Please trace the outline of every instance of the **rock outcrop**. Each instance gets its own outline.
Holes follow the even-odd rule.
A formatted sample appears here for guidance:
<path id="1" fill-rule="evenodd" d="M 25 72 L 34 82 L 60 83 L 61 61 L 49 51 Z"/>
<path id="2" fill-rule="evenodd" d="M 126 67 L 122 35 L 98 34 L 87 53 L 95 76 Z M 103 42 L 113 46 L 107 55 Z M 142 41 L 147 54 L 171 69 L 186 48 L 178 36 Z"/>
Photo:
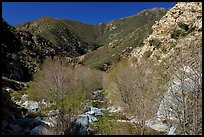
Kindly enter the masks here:
<path id="1" fill-rule="evenodd" d="M 13 27 L 9 25 L 2 19 L 2 28 L 4 36 L 2 40 L 2 76 L 4 76 L 10 79 L 27 82 L 31 80 L 34 73 L 38 70 L 40 65 L 47 56 L 54 56 L 56 51 L 57 51 L 54 47 L 54 45 L 47 40 L 39 36 L 30 34 L 29 32 L 23 31 L 16 31 Z"/>
<path id="2" fill-rule="evenodd" d="M 157 112 L 157 118 L 148 124 L 148 126 L 161 131 L 166 132 L 166 134 L 202 134 L 202 125 L 199 124 L 202 118 L 201 109 L 202 83 L 202 38 L 202 2 L 178 2 L 174 7 L 169 10 L 165 16 L 164 16 L 152 26 L 153 32 L 148 38 L 144 40 L 144 46 L 136 48 L 132 51 L 130 59 L 132 66 L 136 66 L 136 64 L 141 64 L 148 60 L 152 60 L 161 67 L 166 66 L 172 69 L 172 71 L 169 75 L 170 79 L 168 83 L 166 83 L 166 92 Z M 197 130 L 193 129 L 195 126 L 192 121 L 196 121 L 197 125 Z M 194 110 L 195 108 L 197 112 L 195 115 Z M 194 103 L 197 103 L 196 109 L 194 104 Z M 197 97 L 197 100 L 194 98 Z M 194 117 L 196 114 L 196 118 Z"/>
<path id="3" fill-rule="evenodd" d="M 202 3 L 200 2 L 178 2 L 174 7 L 169 10 L 165 16 L 164 16 L 152 26 L 153 31 L 151 35 L 146 39 L 144 41 L 144 45 L 143 47 L 139 47 L 134 49 L 131 54 L 131 58 L 134 58 L 139 61 L 143 58 L 146 58 L 157 59 L 159 63 L 162 59 L 170 58 L 172 56 L 170 55 L 175 55 L 175 51 L 177 47 L 178 48 L 183 47 L 183 48 L 188 47 L 185 45 L 189 45 L 191 41 L 197 42 L 201 42 L 202 36 Z M 179 34 L 176 34 L 181 36 L 179 38 L 172 36 L 173 31 Z M 186 31 L 182 29 L 182 25 L 187 27 Z M 149 55 L 146 54 L 149 53 Z"/>

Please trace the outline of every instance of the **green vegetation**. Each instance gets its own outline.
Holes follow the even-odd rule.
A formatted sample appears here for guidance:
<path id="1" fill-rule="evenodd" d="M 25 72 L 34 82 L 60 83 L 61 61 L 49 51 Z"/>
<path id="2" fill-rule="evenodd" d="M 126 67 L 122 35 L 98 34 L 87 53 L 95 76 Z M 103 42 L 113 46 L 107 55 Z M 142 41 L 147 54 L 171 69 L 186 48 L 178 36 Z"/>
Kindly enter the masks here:
<path id="1" fill-rule="evenodd" d="M 55 128 L 61 132 L 66 131 L 75 118 L 86 110 L 88 106 L 94 106 L 107 105 L 103 98 L 107 97 L 112 106 L 121 106 L 125 113 L 112 113 L 104 112 L 104 115 L 97 117 L 98 121 L 91 123 L 90 134 L 119 135 L 127 135 L 131 134 L 144 135 L 157 135 L 162 133 L 146 127 L 145 122 L 154 117 L 163 98 L 170 79 L 175 72 L 174 69 L 178 69 L 182 66 L 187 66 L 186 62 L 193 61 L 192 65 L 188 65 L 193 68 L 200 62 L 201 56 L 196 54 L 201 52 L 197 50 L 200 45 L 194 45 L 193 40 L 188 47 L 176 46 L 179 41 L 166 43 L 168 45 L 162 45 L 160 40 L 156 38 L 149 40 L 150 47 L 161 49 L 154 53 L 155 60 L 147 59 L 152 55 L 152 51 L 148 50 L 144 53 L 139 63 L 136 58 L 126 58 L 135 47 L 139 47 L 143 45 L 143 41 L 152 32 L 151 27 L 155 21 L 160 19 L 166 13 L 166 9 L 156 9 L 146 10 L 136 15 L 130 17 L 112 21 L 107 23 L 98 24 L 94 26 L 73 21 L 61 19 L 54 19 L 47 17 L 42 18 L 36 21 L 24 23 L 16 26 L 17 30 L 25 30 L 27 29 L 31 32 L 17 31 L 3 20 L 3 25 L 2 29 L 5 35 L 2 45 L 3 63 L 3 76 L 15 79 L 27 81 L 33 80 L 29 88 L 23 89 L 24 86 L 20 86 L 21 92 L 13 92 L 12 95 L 19 101 L 24 93 L 29 94 L 29 99 L 39 101 L 44 98 L 50 105 L 40 104 L 37 111 L 28 115 L 32 117 L 36 116 L 47 115 L 50 110 L 59 110 L 59 121 Z M 201 109 L 201 97 L 202 89 L 200 85 L 200 77 L 195 80 L 198 92 L 193 92 L 188 94 L 184 94 L 183 104 L 184 110 L 177 111 L 180 124 L 184 133 L 197 132 L 201 129 L 200 122 L 202 116 L 198 113 Z M 195 30 L 195 27 L 190 26 L 180 21 L 177 26 L 171 31 L 171 38 L 178 39 L 187 35 Z M 160 51 L 163 51 L 162 55 L 166 54 L 170 49 L 175 49 L 177 55 L 170 58 L 162 58 L 162 62 L 158 65 L 158 60 L 161 60 Z M 117 120 L 128 120 L 125 114 L 129 116 L 136 116 L 138 121 L 137 123 L 121 122 Z M 93 91 L 104 89 L 106 92 L 92 99 Z M 4 105 L 8 105 L 10 99 L 4 92 Z M 69 61 L 79 60 L 81 65 Z M 186 102 L 186 98 L 192 99 L 192 102 Z M 105 103 L 99 103 L 101 98 Z M 105 72 L 101 71 L 108 71 L 107 78 Z M 18 81 L 13 82 L 20 85 Z M 185 49 L 192 49 L 186 52 Z M 188 108 L 195 108 L 189 111 Z M 7 84 L 3 83 L 4 87 Z M 186 76 L 190 78 L 193 76 Z M 83 65 L 89 66 L 89 68 Z"/>
<path id="2" fill-rule="evenodd" d="M 143 11 L 133 16 L 116 20 L 111 21 L 111 22 L 94 25 L 91 25 L 69 20 L 61 19 L 55 19 L 48 17 L 44 17 L 32 22 L 23 23 L 16 26 L 15 27 L 20 30 L 27 30 L 34 34 L 40 35 L 55 44 L 60 53 L 65 53 L 66 56 L 72 57 L 76 57 L 85 54 L 85 59 L 81 63 L 104 71 L 109 70 L 111 66 L 115 64 L 123 58 L 124 58 L 131 52 L 133 48 L 143 45 L 143 40 L 149 36 L 152 32 L 151 26 L 153 25 L 155 21 L 160 19 L 168 10 L 161 8 L 152 9 Z M 116 40 L 112 47 L 116 47 L 114 49 L 107 45 L 114 40 Z M 93 52 L 90 55 L 90 51 L 95 51 Z M 97 49 L 101 47 L 98 51 Z M 114 54 L 116 56 L 111 56 Z"/>
<path id="3" fill-rule="evenodd" d="M 116 114 L 112 115 L 108 113 L 106 113 L 101 117 L 99 117 L 97 122 L 92 123 L 90 129 L 91 129 L 90 134 L 97 135 L 128 135 L 133 134 L 137 135 L 138 134 L 138 130 L 132 124 L 128 123 L 117 122 L 116 120 L 119 120 L 119 114 Z"/>
<path id="4" fill-rule="evenodd" d="M 184 30 L 187 31 L 189 30 L 189 26 L 186 24 L 182 22 L 179 22 L 178 24 L 178 28 L 179 27 Z"/>
<path id="5" fill-rule="evenodd" d="M 95 50 L 103 45 L 95 43 L 95 41 L 99 34 L 98 30 L 94 26 L 74 21 L 62 19 L 57 19 L 51 18 L 46 16 L 37 20 L 32 22 L 28 22 L 21 24 L 15 26 L 16 29 L 21 30 L 25 30 L 30 32 L 35 35 L 39 35 L 53 43 L 53 44 L 57 46 L 55 48 L 59 50 L 60 53 L 62 53 L 67 56 L 74 57 L 87 53 L 89 51 Z M 36 25 L 31 25 L 34 24 Z"/>
<path id="6" fill-rule="evenodd" d="M 4 36 L 4 38 L 2 42 L 2 73 L 5 77 L 16 80 L 26 82 L 32 80 L 33 76 L 33 75 L 36 71 L 41 63 L 43 62 L 47 55 L 48 56 L 53 56 L 57 50 L 58 49 L 55 49 L 53 44 L 52 44 L 47 40 L 40 36 L 35 36 L 28 32 L 20 31 L 13 31 L 16 29 L 8 25 L 3 19 L 2 24 L 2 28 Z"/>
<path id="7" fill-rule="evenodd" d="M 195 27 L 191 26 L 189 27 L 187 24 L 180 22 L 179 21 L 178 26 L 180 29 L 177 28 L 173 29 L 172 33 L 171 31 L 171 38 L 178 39 L 180 37 L 186 36 L 187 35 L 195 30 Z"/>
<path id="8" fill-rule="evenodd" d="M 187 32 L 187 34 L 188 34 L 194 31 L 195 29 L 195 27 L 190 27 Z"/>
<path id="9" fill-rule="evenodd" d="M 173 30 L 171 33 L 171 38 L 178 39 L 180 35 L 183 35 L 184 34 L 182 30 L 174 29 Z"/>
<path id="10" fill-rule="evenodd" d="M 155 11 L 149 10 L 144 11 L 129 18 L 121 19 L 110 22 L 109 25 L 112 24 L 112 26 L 116 26 L 116 28 L 112 30 L 111 31 L 108 25 L 105 28 L 104 34 L 100 37 L 99 37 L 98 41 L 102 44 L 104 44 L 104 46 L 90 54 L 85 54 L 85 58 L 83 62 L 84 64 L 95 68 L 99 68 L 101 70 L 108 70 L 108 71 L 116 64 L 121 60 L 127 56 L 132 50 L 133 48 L 140 47 L 143 45 L 143 40 L 148 37 L 148 35 L 152 33 L 152 31 L 151 27 L 154 23 L 155 20 L 159 20 L 166 12 L 166 10 L 164 9 L 156 9 Z M 117 41 L 112 46 L 116 48 L 112 48 L 107 44 L 115 40 Z M 107 67 L 103 64 L 107 64 L 108 62 L 111 66 Z M 117 34 L 116 36 L 110 38 L 109 40 L 108 36 L 110 36 L 114 35 Z M 131 46 L 131 49 L 126 48 Z M 130 36 L 131 33 L 134 36 Z"/>
<path id="11" fill-rule="evenodd" d="M 140 135 L 140 129 L 135 126 L 134 124 L 126 122 L 120 122 L 116 120 L 122 120 L 121 117 L 126 117 L 118 113 L 109 114 L 111 113 L 106 113 L 101 117 L 99 117 L 97 122 L 93 122 L 90 127 L 90 134 L 93 135 Z M 157 131 L 147 127 L 145 127 L 146 129 L 145 135 L 158 135 L 161 134 Z M 123 119 L 126 120 L 128 119 Z"/>
<path id="12" fill-rule="evenodd" d="M 197 18 L 198 20 L 202 18 L 202 16 L 197 16 Z"/>
<path id="13" fill-rule="evenodd" d="M 148 50 L 149 51 L 146 51 L 143 55 L 144 58 L 147 59 L 151 56 L 152 52 Z"/>
<path id="14" fill-rule="evenodd" d="M 40 109 L 37 113 L 46 114 L 49 110 L 58 109 L 59 111 L 59 117 L 62 124 L 57 125 L 56 130 L 62 131 L 66 131 L 67 129 L 73 121 L 73 117 L 74 119 L 86 109 L 85 103 L 82 103 L 91 98 L 94 91 L 102 88 L 105 73 L 97 70 L 91 69 L 81 65 L 74 66 L 62 58 L 56 58 L 52 59 L 48 57 L 42 65 L 40 70 L 34 76 L 32 84 L 30 88 L 26 90 L 26 92 L 32 100 L 40 101 L 40 100 L 44 99 L 48 102 L 53 101 L 51 102 L 55 103 L 48 107 L 43 105 L 42 105 Z"/>
<path id="15" fill-rule="evenodd" d="M 171 48 L 175 48 L 177 43 L 175 42 L 171 42 L 169 43 Z"/>
<path id="16" fill-rule="evenodd" d="M 162 42 L 158 39 L 155 38 L 150 40 L 149 41 L 150 46 L 154 46 L 155 48 L 159 48 L 159 47 L 161 43 Z"/>

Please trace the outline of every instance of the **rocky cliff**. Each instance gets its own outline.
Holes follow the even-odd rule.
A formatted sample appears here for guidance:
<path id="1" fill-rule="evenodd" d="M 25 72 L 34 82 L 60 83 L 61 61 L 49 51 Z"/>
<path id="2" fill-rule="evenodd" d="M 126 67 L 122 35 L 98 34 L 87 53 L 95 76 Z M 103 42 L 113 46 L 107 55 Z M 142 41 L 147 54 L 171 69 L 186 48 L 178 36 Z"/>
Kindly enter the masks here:
<path id="1" fill-rule="evenodd" d="M 202 101 L 202 2 L 178 2 L 174 7 L 169 10 L 165 16 L 164 16 L 152 26 L 153 32 L 148 38 L 144 40 L 144 46 L 135 48 L 131 54 L 130 60 L 132 66 L 137 66 L 137 64 L 142 64 L 147 63 L 144 61 L 152 60 L 158 65 L 162 68 L 166 67 L 164 71 L 159 73 L 164 73 L 171 72 L 168 70 L 172 69 L 171 73 L 168 75 L 170 79 L 166 85 L 166 91 L 158 109 L 157 116 L 156 120 L 152 123 L 148 125 L 153 128 L 160 131 L 167 132 L 167 134 L 186 134 L 184 135 L 193 134 L 202 134 L 202 114 L 201 110 L 202 106 L 201 100 Z M 151 70 L 151 66 L 149 69 Z M 162 122 L 160 121 L 165 120 Z"/>
<path id="2" fill-rule="evenodd" d="M 194 46 L 196 50 L 200 49 L 202 38 L 202 3 L 198 2 L 178 2 L 174 7 L 169 10 L 165 16 L 164 16 L 152 26 L 153 31 L 151 35 L 146 39 L 144 41 L 144 45 L 143 47 L 139 47 L 134 49 L 131 54 L 131 59 L 135 59 L 139 61 L 143 58 L 150 58 L 156 60 L 158 60 L 158 62 L 162 62 L 162 60 L 168 59 L 172 58 L 172 59 L 178 55 L 177 51 L 181 48 L 186 52 L 190 52 L 190 51 Z"/>

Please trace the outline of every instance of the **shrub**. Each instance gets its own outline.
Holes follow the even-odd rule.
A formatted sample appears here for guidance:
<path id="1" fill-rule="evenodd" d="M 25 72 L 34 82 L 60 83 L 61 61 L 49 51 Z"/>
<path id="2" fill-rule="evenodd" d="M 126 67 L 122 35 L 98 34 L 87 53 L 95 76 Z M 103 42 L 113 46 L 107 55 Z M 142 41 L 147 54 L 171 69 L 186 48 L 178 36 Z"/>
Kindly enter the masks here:
<path id="1" fill-rule="evenodd" d="M 179 21 L 178 25 L 180 28 L 186 31 L 188 31 L 189 27 L 187 24 L 180 22 Z"/>
<path id="2" fill-rule="evenodd" d="M 163 53 L 167 53 L 168 50 L 167 49 L 164 45 L 161 49 L 161 50 Z"/>
<path id="3" fill-rule="evenodd" d="M 159 60 L 162 58 L 158 55 L 155 55 L 156 59 Z"/>
<path id="4" fill-rule="evenodd" d="M 148 51 L 145 52 L 143 56 L 146 60 L 147 59 L 151 56 L 152 52 L 148 50 Z"/>
<path id="5" fill-rule="evenodd" d="M 195 27 L 190 27 L 188 31 L 187 30 L 187 34 L 188 34 L 194 31 L 195 29 Z"/>
<path id="6" fill-rule="evenodd" d="M 171 48 L 175 48 L 177 43 L 175 42 L 170 42 L 169 44 Z"/>
<path id="7" fill-rule="evenodd" d="M 153 39 L 149 40 L 150 46 L 155 46 L 153 47 L 159 48 L 160 44 L 161 44 L 160 40 L 155 38 L 156 39 Z"/>
<path id="8" fill-rule="evenodd" d="M 120 114 L 116 114 L 112 115 L 112 114 L 105 113 L 102 117 L 99 118 L 98 122 L 95 122 L 91 124 L 91 128 L 90 134 L 97 135 L 128 135 L 134 134 L 136 135 L 140 134 L 139 129 L 135 128 L 133 124 L 129 123 L 117 122 L 116 120 L 120 119 Z"/>
<path id="9" fill-rule="evenodd" d="M 180 35 L 184 34 L 183 33 L 182 30 L 174 29 L 171 33 L 171 38 L 178 39 Z"/>
<path id="10" fill-rule="evenodd" d="M 202 16 L 197 16 L 197 18 L 198 20 L 202 18 Z"/>

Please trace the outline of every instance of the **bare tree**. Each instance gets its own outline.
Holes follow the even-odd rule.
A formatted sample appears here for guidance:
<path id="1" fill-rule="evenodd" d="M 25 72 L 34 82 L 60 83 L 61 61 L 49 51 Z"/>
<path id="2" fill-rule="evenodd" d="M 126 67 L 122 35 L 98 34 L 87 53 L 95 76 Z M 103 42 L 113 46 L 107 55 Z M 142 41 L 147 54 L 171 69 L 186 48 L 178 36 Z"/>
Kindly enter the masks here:
<path id="1" fill-rule="evenodd" d="M 117 89 L 121 96 L 121 98 L 124 103 L 124 107 L 127 113 L 129 113 L 137 117 L 137 121 L 135 124 L 139 129 L 140 127 L 141 134 L 145 134 L 146 121 L 150 119 L 155 115 L 159 105 L 159 102 L 161 99 L 162 92 L 164 88 L 164 85 L 162 85 L 162 82 L 165 81 L 163 77 L 164 77 L 162 73 L 160 73 L 161 69 L 161 67 L 158 72 L 158 66 L 156 66 L 153 62 L 149 61 L 145 61 L 141 64 L 137 66 L 131 66 L 129 62 L 125 60 L 125 64 L 124 62 L 118 65 L 117 69 L 117 73 L 115 73 L 115 78 L 113 78 L 115 82 L 117 85 Z"/>
<path id="2" fill-rule="evenodd" d="M 74 66 L 69 64 L 69 63 L 62 59 L 54 58 L 55 59 L 48 58 L 42 66 L 40 71 L 35 75 L 33 82 L 33 95 L 36 100 L 42 99 L 44 98 L 49 101 L 53 101 L 55 104 L 52 109 L 59 109 L 58 120 L 56 127 L 56 133 L 63 132 L 67 132 L 71 123 L 84 109 L 82 102 L 89 97 L 92 92 L 98 88 L 101 88 L 103 79 L 104 73 L 79 65 Z"/>
<path id="3" fill-rule="evenodd" d="M 169 111 L 166 114 L 167 119 L 176 118 L 178 121 L 178 129 L 179 127 L 181 133 L 179 134 L 183 134 L 187 135 L 189 134 L 193 135 L 202 134 L 202 59 L 201 44 L 192 42 L 187 46 L 185 47 L 181 47 L 179 51 L 179 58 L 175 58 L 176 62 L 175 63 L 171 62 L 171 66 L 174 70 L 174 75 L 173 73 L 172 78 L 169 83 L 169 87 L 168 90 L 170 99 L 165 102 L 166 104 L 166 111 Z M 186 49 L 189 48 L 190 50 Z"/>

